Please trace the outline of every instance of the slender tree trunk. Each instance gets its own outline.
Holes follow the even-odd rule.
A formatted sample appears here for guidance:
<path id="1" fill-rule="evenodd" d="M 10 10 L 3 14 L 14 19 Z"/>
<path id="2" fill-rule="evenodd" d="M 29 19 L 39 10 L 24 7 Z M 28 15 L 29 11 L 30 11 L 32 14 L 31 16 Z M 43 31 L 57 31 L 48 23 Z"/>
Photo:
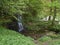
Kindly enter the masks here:
<path id="1" fill-rule="evenodd" d="M 48 21 L 49 20 L 50 22 L 52 13 L 52 8 L 50 6 L 50 13 Z"/>
<path id="2" fill-rule="evenodd" d="M 56 6 L 55 6 L 53 10 L 52 7 L 50 9 L 50 13 L 51 11 L 50 16 L 52 13 L 52 9 L 53 11 L 54 9 L 54 13 L 52 21 L 52 27 L 55 23 L 56 13 Z M 51 2 L 52 4 L 54 0 L 51 0 Z"/>
<path id="3" fill-rule="evenodd" d="M 56 5 L 54 8 L 54 13 L 52 23 L 53 26 L 55 24 L 56 12 Z"/>
<path id="4" fill-rule="evenodd" d="M 52 7 L 50 7 L 50 13 L 48 21 L 49 20 L 50 22 L 51 18 L 52 12 Z M 50 0 L 51 4 L 53 1 L 54 0 Z"/>

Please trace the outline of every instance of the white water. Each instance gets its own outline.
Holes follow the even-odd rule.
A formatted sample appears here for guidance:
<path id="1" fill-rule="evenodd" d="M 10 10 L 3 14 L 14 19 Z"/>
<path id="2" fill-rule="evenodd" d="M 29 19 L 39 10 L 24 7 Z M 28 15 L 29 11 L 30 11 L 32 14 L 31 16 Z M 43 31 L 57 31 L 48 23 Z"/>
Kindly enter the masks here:
<path id="1" fill-rule="evenodd" d="M 18 30 L 19 32 L 23 30 L 24 29 L 22 23 L 22 16 L 20 15 L 18 15 L 18 25 L 19 29 Z"/>

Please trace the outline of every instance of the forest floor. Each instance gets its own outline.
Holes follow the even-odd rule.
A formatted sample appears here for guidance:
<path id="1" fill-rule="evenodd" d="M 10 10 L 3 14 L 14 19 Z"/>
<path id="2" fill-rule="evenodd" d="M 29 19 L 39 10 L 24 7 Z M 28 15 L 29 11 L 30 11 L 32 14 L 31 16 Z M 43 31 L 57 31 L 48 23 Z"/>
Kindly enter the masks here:
<path id="1" fill-rule="evenodd" d="M 34 40 L 34 42 L 36 45 L 40 45 L 40 44 L 38 40 Z"/>
<path id="2" fill-rule="evenodd" d="M 60 45 L 60 39 L 53 39 L 55 40 L 44 41 L 46 42 L 41 42 L 36 40 L 37 42 L 38 43 L 35 42 L 36 45 Z"/>
<path id="3" fill-rule="evenodd" d="M 39 34 L 41 33 L 33 33 L 33 31 L 22 31 L 21 33 L 26 36 L 28 36 L 32 38 L 34 38 L 34 43 L 37 45 L 50 45 L 48 43 L 52 41 L 48 41 L 44 42 L 43 43 L 38 40 L 38 39 L 44 35 L 45 35 L 45 33 Z"/>
<path id="4" fill-rule="evenodd" d="M 60 45 L 60 41 L 59 40 L 60 40 L 60 38 L 56 38 L 57 35 L 59 37 L 59 35 L 56 34 L 55 32 L 52 32 L 52 31 L 42 32 L 41 31 L 36 33 L 36 32 L 33 31 L 22 31 L 21 34 L 25 35 L 25 36 L 33 38 L 34 40 L 33 41 L 35 43 L 35 45 L 53 45 L 54 44 L 55 45 L 55 42 L 54 41 L 56 41 L 56 45 L 58 45 L 59 44 Z M 48 37 L 48 36 L 52 36 L 55 37 L 56 39 L 53 39 L 51 37 Z M 59 39 L 56 41 L 56 39 Z M 46 36 L 45 38 L 44 36 Z M 40 40 L 41 38 L 42 40 Z M 43 36 L 43 39 L 42 39 Z M 59 41 L 57 42 L 57 41 Z M 52 44 L 52 43 L 54 43 Z M 44 41 L 43 40 L 44 40 Z"/>
<path id="5" fill-rule="evenodd" d="M 49 45 L 49 42 L 53 41 L 52 40 L 44 42 L 40 42 L 39 40 L 34 40 L 34 43 L 37 45 Z"/>
<path id="6" fill-rule="evenodd" d="M 20 33 L 26 36 L 28 36 L 35 39 L 36 40 L 41 37 L 45 35 L 45 33 L 43 32 L 38 32 L 40 33 L 36 32 L 27 30 L 28 31 L 25 30 Z"/>
<path id="7" fill-rule="evenodd" d="M 40 37 L 40 34 L 37 34 L 32 31 L 22 31 L 21 33 L 26 36 L 28 36 L 32 38 L 34 38 L 34 40 L 33 40 L 36 45 L 40 45 L 39 41 L 36 39 Z"/>

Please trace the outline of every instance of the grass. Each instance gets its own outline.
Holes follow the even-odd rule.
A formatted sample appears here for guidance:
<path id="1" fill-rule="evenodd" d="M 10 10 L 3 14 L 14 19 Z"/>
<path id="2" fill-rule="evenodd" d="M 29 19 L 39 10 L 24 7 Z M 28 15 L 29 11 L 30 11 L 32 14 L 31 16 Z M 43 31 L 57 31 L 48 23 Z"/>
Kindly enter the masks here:
<path id="1" fill-rule="evenodd" d="M 7 28 L 0 27 L 0 45 L 36 45 L 33 43 L 33 39 L 29 37 L 25 37 L 25 36 L 20 34 L 17 32 L 11 30 L 5 29 Z"/>
<path id="2" fill-rule="evenodd" d="M 5 28 L 1 27 L 0 28 L 0 45 L 37 45 L 35 44 L 34 44 L 33 39 L 29 37 L 25 37 L 25 36 L 19 33 Z M 55 35 L 45 36 L 44 36 L 37 40 L 40 42 L 37 42 L 41 44 L 40 45 L 44 44 L 44 45 L 48 44 L 49 45 L 60 45 L 60 35 L 59 37 L 60 34 L 57 35 L 53 36 Z"/>
<path id="3" fill-rule="evenodd" d="M 41 45 L 43 44 L 44 45 L 60 45 L 60 36 L 58 39 L 58 37 L 53 39 L 53 38 L 48 36 L 44 36 L 39 39 Z"/>
<path id="4" fill-rule="evenodd" d="M 44 42 L 51 40 L 53 39 L 47 36 L 44 36 L 40 38 L 39 41 Z"/>
<path id="5" fill-rule="evenodd" d="M 57 40 L 53 40 L 47 44 L 51 45 L 60 45 L 60 39 L 55 39 Z"/>

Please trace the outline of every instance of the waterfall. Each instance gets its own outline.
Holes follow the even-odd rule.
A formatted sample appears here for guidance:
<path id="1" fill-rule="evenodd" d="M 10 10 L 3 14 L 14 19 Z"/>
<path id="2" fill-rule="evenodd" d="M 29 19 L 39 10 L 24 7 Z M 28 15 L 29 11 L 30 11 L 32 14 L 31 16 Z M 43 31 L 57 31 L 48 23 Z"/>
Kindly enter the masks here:
<path id="1" fill-rule="evenodd" d="M 19 32 L 23 30 L 24 29 L 22 23 L 22 16 L 20 15 L 18 15 L 18 30 Z"/>

